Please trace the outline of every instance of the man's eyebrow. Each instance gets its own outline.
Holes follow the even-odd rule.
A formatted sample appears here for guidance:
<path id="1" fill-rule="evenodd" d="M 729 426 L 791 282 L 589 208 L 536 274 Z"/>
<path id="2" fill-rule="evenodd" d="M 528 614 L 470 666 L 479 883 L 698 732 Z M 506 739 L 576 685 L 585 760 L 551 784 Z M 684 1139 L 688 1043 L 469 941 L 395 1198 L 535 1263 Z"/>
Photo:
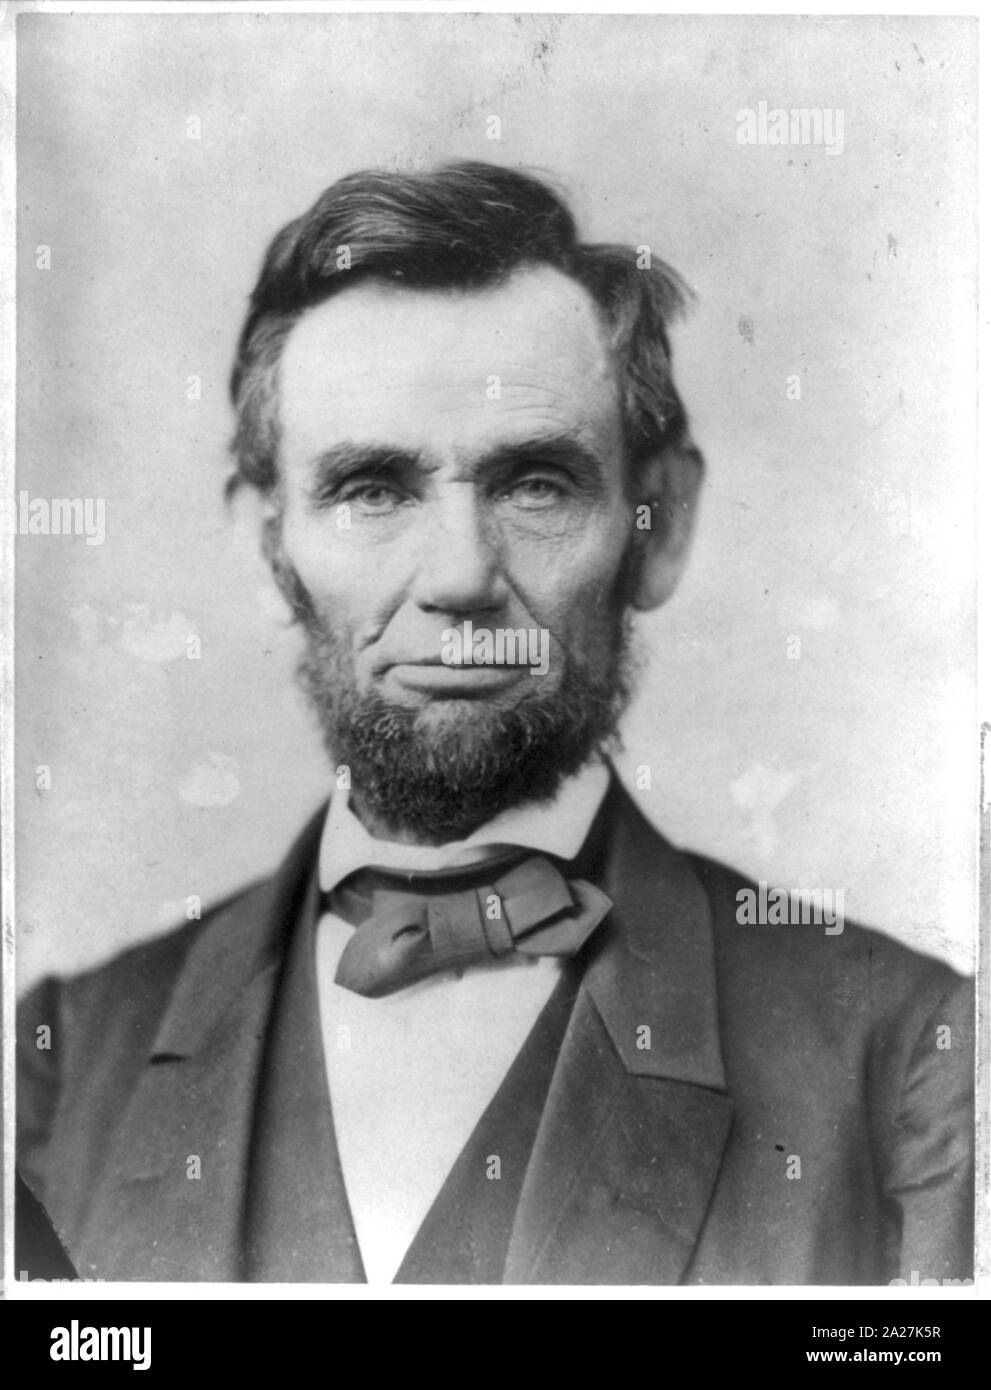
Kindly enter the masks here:
<path id="1" fill-rule="evenodd" d="M 407 470 L 419 466 L 422 458 L 418 453 L 382 444 L 362 444 L 346 441 L 322 451 L 311 460 L 308 466 L 311 489 L 316 492 L 330 483 L 342 480 L 354 472 L 392 469 Z"/>
<path id="2" fill-rule="evenodd" d="M 498 445 L 467 464 L 467 470 L 475 479 L 496 470 L 507 472 L 527 465 L 546 464 L 575 468 L 585 481 L 593 486 L 604 478 L 609 466 L 599 453 L 573 434 L 556 432 Z M 309 463 L 310 489 L 315 495 L 356 472 L 403 472 L 434 470 L 423 452 L 383 443 L 344 441 L 320 452 Z"/>
<path id="3" fill-rule="evenodd" d="M 593 483 L 605 475 L 608 465 L 601 455 L 576 436 L 568 433 L 554 433 L 499 446 L 482 457 L 473 467 L 473 471 L 486 471 L 496 467 L 506 469 L 539 463 L 576 467 Z"/>

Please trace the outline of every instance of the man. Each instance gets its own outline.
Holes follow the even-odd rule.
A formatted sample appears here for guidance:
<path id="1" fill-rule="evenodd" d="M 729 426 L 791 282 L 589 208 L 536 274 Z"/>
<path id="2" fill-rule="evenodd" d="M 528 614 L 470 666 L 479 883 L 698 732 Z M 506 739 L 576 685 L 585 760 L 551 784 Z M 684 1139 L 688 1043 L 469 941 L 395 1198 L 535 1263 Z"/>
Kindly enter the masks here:
<path id="1" fill-rule="evenodd" d="M 756 924 L 738 910 L 750 885 L 732 870 L 674 849 L 647 822 L 606 762 L 629 689 L 631 613 L 665 603 L 686 562 L 702 466 L 672 377 L 668 325 L 686 298 L 675 272 L 624 247 L 579 244 L 570 213 L 542 182 L 506 169 L 464 163 L 421 174 L 362 173 L 339 181 L 273 241 L 252 299 L 234 370 L 236 484 L 256 491 L 266 555 L 306 637 L 301 673 L 330 752 L 333 790 L 276 875 L 178 930 L 71 981 L 45 980 L 22 1006 L 21 1170 L 83 1278 L 450 1283 L 883 1283 L 900 1278 L 963 1280 L 971 1275 L 971 986 L 946 967 L 860 928 Z"/>

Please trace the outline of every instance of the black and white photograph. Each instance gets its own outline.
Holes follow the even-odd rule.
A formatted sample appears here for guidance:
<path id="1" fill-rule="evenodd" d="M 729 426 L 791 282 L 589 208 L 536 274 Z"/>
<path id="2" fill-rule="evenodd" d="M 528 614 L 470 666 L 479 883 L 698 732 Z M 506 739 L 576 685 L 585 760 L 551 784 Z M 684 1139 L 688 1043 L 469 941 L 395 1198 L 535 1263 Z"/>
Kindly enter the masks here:
<path id="1" fill-rule="evenodd" d="M 525 12 L 486 6 L 6 6 L 16 230 L 16 334 L 5 359 L 3 825 L 8 1258 L 14 1284 L 205 1285 L 404 1289 L 579 1290 L 846 1290 L 849 1296 L 974 1289 L 987 1199 L 974 1139 L 988 1106 L 974 1009 L 979 960 L 981 745 L 977 658 L 977 21 L 974 17 Z M 51 1358 L 87 1359 L 76 1328 Z"/>

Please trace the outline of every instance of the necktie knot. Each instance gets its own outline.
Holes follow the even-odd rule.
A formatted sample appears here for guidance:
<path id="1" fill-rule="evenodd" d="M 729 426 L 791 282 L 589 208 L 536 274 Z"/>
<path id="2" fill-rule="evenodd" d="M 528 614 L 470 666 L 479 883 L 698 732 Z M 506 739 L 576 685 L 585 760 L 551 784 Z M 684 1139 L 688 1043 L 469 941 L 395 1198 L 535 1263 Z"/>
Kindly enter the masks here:
<path id="1" fill-rule="evenodd" d="M 567 880 L 548 858 L 532 854 L 480 883 L 445 891 L 418 893 L 405 889 L 376 889 L 372 895 L 372 915 L 357 927 L 340 958 L 336 982 L 362 995 L 379 998 L 436 973 L 499 959 L 516 952 L 527 956 L 574 956 L 607 914 L 612 904 L 608 897 L 585 880 Z"/>

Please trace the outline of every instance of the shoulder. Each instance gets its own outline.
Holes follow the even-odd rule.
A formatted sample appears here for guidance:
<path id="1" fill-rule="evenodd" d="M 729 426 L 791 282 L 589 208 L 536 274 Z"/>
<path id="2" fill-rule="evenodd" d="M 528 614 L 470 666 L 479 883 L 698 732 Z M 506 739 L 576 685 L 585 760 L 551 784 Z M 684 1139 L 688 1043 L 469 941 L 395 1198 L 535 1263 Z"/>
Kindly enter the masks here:
<path id="1" fill-rule="evenodd" d="M 48 974 L 32 987 L 17 1004 L 17 1020 L 22 1062 L 26 1056 L 36 1063 L 38 1050 L 65 1059 L 72 1051 L 84 1061 L 88 1034 L 103 1052 L 117 1045 L 139 1049 L 144 1042 L 150 1043 L 190 951 L 207 935 L 244 916 L 265 892 L 267 880 L 245 886 L 210 908 L 199 920 L 185 922 L 125 950 L 81 972 L 67 975 Z M 50 1029 L 48 1049 L 38 1048 L 38 1029 Z"/>
<path id="2" fill-rule="evenodd" d="M 799 996 L 813 1012 L 826 999 L 844 1009 L 869 998 L 875 1018 L 888 1011 L 899 1012 L 911 1001 L 924 1009 L 948 994 L 972 996 L 974 984 L 943 961 L 910 946 L 882 931 L 847 917 L 843 885 L 786 885 L 757 881 L 736 867 L 671 843 L 618 779 L 606 809 L 622 873 L 637 878 L 640 911 L 650 918 L 662 894 L 667 908 L 685 916 L 694 929 L 710 933 L 721 994 L 735 994 L 762 1006 L 777 997 Z"/>
<path id="3" fill-rule="evenodd" d="M 311 879 L 326 807 L 324 802 L 310 818 L 273 874 L 250 883 L 214 905 L 199 920 L 187 922 L 121 952 L 97 966 L 72 976 L 48 975 L 28 993 L 18 1006 L 19 1036 L 23 1047 L 26 1029 L 32 1034 L 44 1023 L 74 1037 L 79 1055 L 90 1049 L 107 1056 L 115 1046 L 137 1051 L 145 1041 L 151 1042 L 181 976 L 185 985 L 194 971 L 222 972 L 224 983 L 232 986 L 281 952 Z M 210 994 L 211 980 L 204 980 L 204 997 Z"/>
<path id="4" fill-rule="evenodd" d="M 913 948 L 876 929 L 845 918 L 842 890 L 820 889 L 803 900 L 803 889 L 780 888 L 753 880 L 732 867 L 698 854 L 685 854 L 709 901 L 717 968 L 724 994 L 752 1015 L 786 999 L 809 1020 L 833 1028 L 869 1027 L 878 1041 L 888 1041 L 892 1031 L 920 1029 L 931 1020 L 938 1027 L 941 1010 L 958 1029 L 970 1027 L 975 983 L 940 959 Z"/>
<path id="5" fill-rule="evenodd" d="M 83 972 L 65 976 L 50 974 L 34 985 L 18 1003 L 16 1013 L 17 1057 L 17 1142 L 19 1171 L 39 1199 L 47 1187 L 53 1135 L 71 1131 L 77 1152 L 104 1127 L 114 1123 L 146 1061 L 192 949 L 212 932 L 224 931 L 224 923 L 240 921 L 251 899 L 264 891 L 264 885 L 252 885 L 208 911 L 200 921 L 186 923 L 128 949 Z"/>

